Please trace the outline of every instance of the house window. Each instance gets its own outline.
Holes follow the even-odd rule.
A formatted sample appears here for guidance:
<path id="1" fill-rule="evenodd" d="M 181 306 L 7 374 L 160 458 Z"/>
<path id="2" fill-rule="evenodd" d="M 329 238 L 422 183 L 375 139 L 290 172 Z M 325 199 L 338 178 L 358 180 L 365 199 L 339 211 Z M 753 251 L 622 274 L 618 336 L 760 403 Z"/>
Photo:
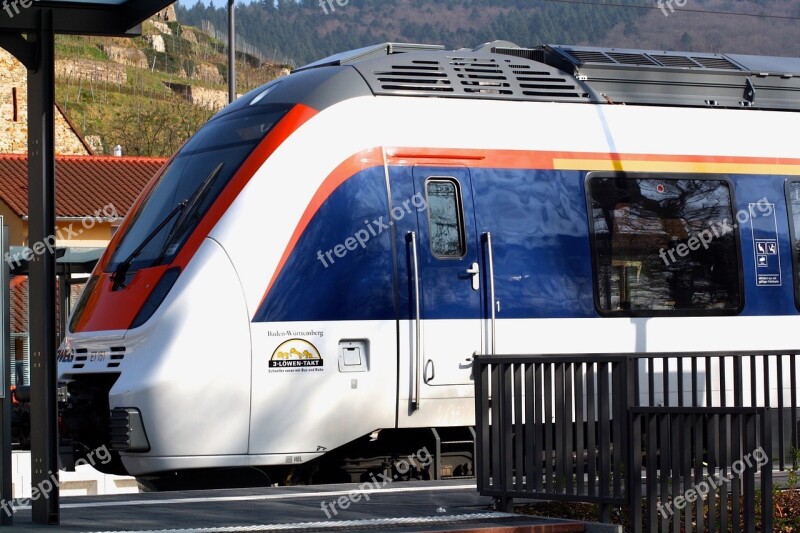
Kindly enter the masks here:
<path id="1" fill-rule="evenodd" d="M 455 180 L 446 178 L 433 178 L 426 181 L 426 188 L 429 219 L 430 247 L 433 255 L 440 258 L 461 258 L 465 252 L 464 228 L 462 211 L 458 184 Z"/>
<path id="2" fill-rule="evenodd" d="M 590 175 L 586 182 L 590 208 L 590 222 L 595 265 L 595 300 L 599 313 L 607 315 L 646 315 L 733 314 L 742 308 L 742 295 L 739 251 L 729 184 L 724 180 L 652 176 L 634 177 L 627 175 Z"/>

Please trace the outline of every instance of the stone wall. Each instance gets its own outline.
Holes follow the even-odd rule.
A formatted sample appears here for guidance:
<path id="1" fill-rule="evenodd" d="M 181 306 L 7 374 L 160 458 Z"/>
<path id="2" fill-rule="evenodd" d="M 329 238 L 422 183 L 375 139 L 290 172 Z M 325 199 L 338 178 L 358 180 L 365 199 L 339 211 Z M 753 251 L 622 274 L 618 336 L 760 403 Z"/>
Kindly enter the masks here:
<path id="1" fill-rule="evenodd" d="M 157 20 L 151 20 L 150 22 L 152 23 L 156 30 L 163 34 L 172 35 L 172 31 L 169 26 L 165 23 Z"/>
<path id="2" fill-rule="evenodd" d="M 162 35 L 158 34 L 155 35 L 145 36 L 145 38 L 153 49 L 153 50 L 157 52 L 164 53 L 166 49 L 165 43 Z"/>
<path id="3" fill-rule="evenodd" d="M 131 67 L 144 69 L 148 68 L 148 63 L 147 58 L 144 52 L 138 49 L 112 45 L 110 44 L 104 44 L 102 48 L 111 61 Z"/>
<path id="4" fill-rule="evenodd" d="M 55 60 L 55 73 L 56 77 L 72 80 L 84 80 L 96 83 L 104 83 L 117 85 L 121 85 L 127 83 L 127 73 L 124 65 L 106 61 L 98 61 L 86 59 Z"/>
<path id="5" fill-rule="evenodd" d="M 224 79 L 216 65 L 205 63 L 197 63 L 195 69 L 194 78 L 210 83 L 222 85 L 226 83 Z"/>
<path id="6" fill-rule="evenodd" d="M 4 50 L 0 48 L 0 153 L 27 153 L 27 70 L 13 56 Z M 55 146 L 57 154 L 84 155 L 89 153 L 78 135 L 61 112 L 56 108 L 55 123 Z"/>
<path id="7" fill-rule="evenodd" d="M 219 109 L 228 104 L 228 95 L 227 91 L 209 89 L 197 86 L 191 86 L 190 89 L 191 102 L 195 105 L 206 107 L 212 109 Z"/>
<path id="8" fill-rule="evenodd" d="M 86 141 L 92 149 L 95 154 L 105 154 L 105 149 L 101 137 L 98 135 L 86 135 L 85 138 Z"/>
<path id="9" fill-rule="evenodd" d="M 190 29 L 182 27 L 180 36 L 187 41 L 191 43 L 198 44 L 198 39 L 194 31 Z"/>
<path id="10" fill-rule="evenodd" d="M 228 95 L 227 91 L 218 90 L 178 83 L 164 83 L 167 87 L 177 94 L 178 94 L 194 105 L 205 107 L 214 110 L 220 109 L 228 104 Z"/>

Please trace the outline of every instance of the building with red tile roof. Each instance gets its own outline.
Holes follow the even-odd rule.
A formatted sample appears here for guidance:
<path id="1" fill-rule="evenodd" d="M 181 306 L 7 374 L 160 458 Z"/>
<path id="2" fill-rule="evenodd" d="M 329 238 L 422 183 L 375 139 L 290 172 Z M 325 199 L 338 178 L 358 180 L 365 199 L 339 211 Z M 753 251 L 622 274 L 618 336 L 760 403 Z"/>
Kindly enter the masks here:
<path id="1" fill-rule="evenodd" d="M 59 239 L 56 245 L 67 247 L 105 247 L 109 241 L 115 228 L 122 220 L 110 220 L 123 217 L 148 182 L 165 162 L 164 158 L 97 156 L 56 156 L 56 235 Z M 27 156 L 16 154 L 0 154 L 0 214 L 10 228 L 10 246 L 28 246 L 27 210 Z M 84 217 L 94 217 L 99 220 L 89 228 L 81 227 L 80 236 L 66 230 Z"/>
<path id="2" fill-rule="evenodd" d="M 99 251 L 107 246 L 115 230 L 148 182 L 167 161 L 163 158 L 96 156 L 56 156 L 56 246 L 71 249 L 95 249 Z M 3 223 L 9 227 L 9 241 L 11 246 L 19 249 L 32 246 L 28 241 L 28 196 L 27 156 L 19 154 L 0 154 L 0 213 L 3 217 Z M 12 347 L 12 384 L 27 384 L 29 363 L 28 348 L 28 290 L 27 275 L 12 277 L 10 290 Z M 71 304 L 77 298 L 86 276 L 73 275 L 59 283 L 59 291 L 69 291 Z"/>
<path id="3" fill-rule="evenodd" d="M 93 213 L 96 208 L 112 203 L 119 209 L 126 212 L 149 180 L 165 162 L 164 158 L 99 156 L 56 156 L 56 181 L 57 185 L 56 216 L 63 218 L 72 218 L 85 216 Z M 10 154 L 0 154 L 0 198 L 20 217 L 27 216 L 27 159 L 26 155 Z"/>

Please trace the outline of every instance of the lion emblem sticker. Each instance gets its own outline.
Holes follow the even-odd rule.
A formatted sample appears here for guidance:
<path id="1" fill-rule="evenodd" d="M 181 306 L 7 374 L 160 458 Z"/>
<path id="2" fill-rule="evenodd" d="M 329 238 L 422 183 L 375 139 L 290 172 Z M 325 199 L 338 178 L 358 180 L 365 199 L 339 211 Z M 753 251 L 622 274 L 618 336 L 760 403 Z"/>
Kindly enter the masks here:
<path id="1" fill-rule="evenodd" d="M 294 338 L 282 342 L 274 351 L 269 361 L 269 368 L 298 368 L 319 367 L 323 367 L 323 360 L 317 348 L 311 343 L 302 339 Z"/>

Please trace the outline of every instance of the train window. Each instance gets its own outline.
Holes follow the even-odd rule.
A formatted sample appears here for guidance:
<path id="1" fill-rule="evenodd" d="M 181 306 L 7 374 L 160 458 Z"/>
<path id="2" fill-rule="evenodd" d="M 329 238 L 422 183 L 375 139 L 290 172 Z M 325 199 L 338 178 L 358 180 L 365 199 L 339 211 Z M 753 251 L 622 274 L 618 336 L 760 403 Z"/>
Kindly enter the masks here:
<path id="1" fill-rule="evenodd" d="M 118 245 L 106 268 L 106 272 L 126 272 L 130 274 L 139 269 L 170 262 L 240 166 L 260 142 L 287 112 L 290 106 L 270 104 L 227 113 L 213 118 L 185 143 L 163 172 L 120 236 Z"/>
<path id="2" fill-rule="evenodd" d="M 791 233 L 793 258 L 795 274 L 795 296 L 796 304 L 800 309 L 800 181 L 791 181 L 787 183 L 787 195 L 790 206 L 789 211 L 791 214 Z"/>
<path id="3" fill-rule="evenodd" d="M 590 175 L 586 182 L 591 212 L 592 240 L 595 262 L 595 298 L 600 314 L 621 315 L 730 314 L 740 311 L 742 304 L 740 265 L 730 190 L 727 182 L 713 179 L 682 179 L 655 177 L 602 176 Z"/>
<path id="4" fill-rule="evenodd" d="M 429 223 L 430 245 L 432 254 L 437 257 L 444 258 L 455 258 L 462 257 L 465 252 L 464 227 L 459 188 L 456 180 L 444 178 L 434 178 L 426 181 L 426 188 Z"/>

